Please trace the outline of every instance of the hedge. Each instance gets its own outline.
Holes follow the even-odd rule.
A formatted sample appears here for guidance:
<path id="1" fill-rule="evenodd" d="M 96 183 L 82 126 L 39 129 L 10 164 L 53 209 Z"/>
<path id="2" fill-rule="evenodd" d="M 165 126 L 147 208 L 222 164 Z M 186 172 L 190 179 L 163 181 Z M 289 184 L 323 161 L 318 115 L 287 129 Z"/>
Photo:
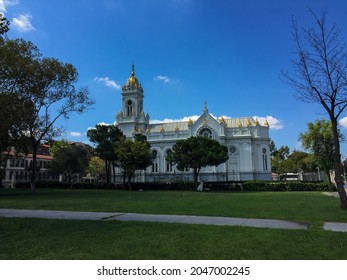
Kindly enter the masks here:
<path id="1" fill-rule="evenodd" d="M 246 181 L 244 182 L 238 181 L 232 182 L 204 182 L 204 191 L 250 191 L 261 192 L 272 191 L 276 192 L 293 191 L 329 191 L 328 182 L 304 182 L 298 181 L 284 182 L 262 181 Z M 163 190 L 182 191 L 195 191 L 194 183 L 190 181 L 175 181 L 173 182 L 156 182 L 136 183 L 132 183 L 132 189 L 135 191 Z M 73 189 L 121 189 L 128 190 L 127 185 L 117 184 L 107 185 L 103 183 L 74 183 L 72 186 Z M 39 181 L 35 184 L 37 188 L 53 188 L 68 189 L 72 187 L 70 183 L 54 181 Z M 26 182 L 24 183 L 17 183 L 15 188 L 30 188 L 30 182 Z M 335 186 L 333 190 L 336 190 Z"/>
<path id="2" fill-rule="evenodd" d="M 261 181 L 248 181 L 243 183 L 243 189 L 246 191 L 302 191 L 329 191 L 329 187 L 328 182 L 303 182 L 299 181 L 283 182 Z M 336 190 L 335 186 L 333 190 Z"/>

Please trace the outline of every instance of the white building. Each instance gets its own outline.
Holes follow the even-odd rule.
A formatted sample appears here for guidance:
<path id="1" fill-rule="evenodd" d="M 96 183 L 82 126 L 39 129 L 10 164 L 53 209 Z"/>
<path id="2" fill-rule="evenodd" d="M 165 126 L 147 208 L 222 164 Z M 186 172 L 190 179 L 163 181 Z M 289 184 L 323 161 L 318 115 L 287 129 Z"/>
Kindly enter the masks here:
<path id="1" fill-rule="evenodd" d="M 17 183 L 30 182 L 31 174 L 31 169 L 33 162 L 33 155 L 31 154 L 25 155 L 21 154 L 17 154 L 15 150 L 11 149 L 9 156 L 7 160 L 4 164 L 6 166 L 1 166 L 2 170 L 1 174 L 2 178 L 2 183 L 4 187 L 15 187 Z M 49 152 L 50 145 L 44 144 L 39 146 L 37 157 L 37 168 L 38 172 L 37 177 L 38 180 L 51 180 L 56 179 L 48 172 L 53 158 Z M 3 152 L 4 157 L 7 152 Z"/>
<path id="2" fill-rule="evenodd" d="M 122 109 L 117 115 L 117 125 L 127 137 L 132 138 L 135 133 L 141 133 L 147 136 L 147 140 L 151 145 L 152 149 L 157 156 L 152 166 L 143 171 L 138 173 L 135 179 L 137 182 L 183 180 L 192 180 L 193 176 L 190 170 L 184 171 L 180 171 L 166 161 L 166 156 L 171 150 L 176 141 L 180 139 L 186 139 L 192 136 L 202 136 L 212 138 L 218 141 L 222 144 L 228 147 L 229 155 L 228 161 L 215 167 L 208 167 L 201 170 L 200 180 L 211 181 L 233 181 L 256 180 L 271 180 L 271 167 L 269 145 L 270 140 L 269 135 L 269 126 L 267 121 L 262 125 L 256 120 L 249 117 L 228 119 L 224 118 L 216 119 L 209 113 L 206 104 L 200 117 L 194 121 L 190 119 L 188 121 L 151 124 L 149 115 L 144 113 L 144 90 L 135 75 L 133 64 L 131 75 L 122 89 Z M 122 181 L 120 170 L 116 170 L 115 178 L 118 183 Z"/>

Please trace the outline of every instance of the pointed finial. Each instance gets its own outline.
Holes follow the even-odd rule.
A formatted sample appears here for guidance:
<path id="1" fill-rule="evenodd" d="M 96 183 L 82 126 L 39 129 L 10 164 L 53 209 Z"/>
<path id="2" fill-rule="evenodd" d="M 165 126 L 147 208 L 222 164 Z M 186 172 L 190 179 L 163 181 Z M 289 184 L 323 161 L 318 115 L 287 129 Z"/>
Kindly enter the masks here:
<path id="1" fill-rule="evenodd" d="M 208 113 L 206 112 L 208 112 L 207 106 L 207 102 L 205 101 L 204 101 L 204 112 Z"/>
<path id="2" fill-rule="evenodd" d="M 134 76 L 135 75 L 134 70 L 134 61 L 132 64 L 132 71 L 131 75 Z"/>

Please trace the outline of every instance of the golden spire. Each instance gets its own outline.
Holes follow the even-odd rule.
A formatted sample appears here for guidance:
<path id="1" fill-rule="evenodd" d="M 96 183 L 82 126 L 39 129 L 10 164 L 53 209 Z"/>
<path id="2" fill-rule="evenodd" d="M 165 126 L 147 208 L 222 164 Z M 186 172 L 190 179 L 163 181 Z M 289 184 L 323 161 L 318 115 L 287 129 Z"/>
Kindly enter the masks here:
<path id="1" fill-rule="evenodd" d="M 132 65 L 132 69 L 131 76 L 129 77 L 127 82 L 128 86 L 137 87 L 139 87 L 139 83 L 135 75 L 134 68 L 134 62 Z"/>
<path id="2" fill-rule="evenodd" d="M 223 116 L 222 117 L 221 116 L 219 120 L 220 122 L 221 125 L 223 123 L 225 125 L 226 125 L 226 121 Z"/>
<path id="3" fill-rule="evenodd" d="M 268 124 L 267 118 L 264 123 L 264 126 L 269 127 L 269 122 Z"/>
<path id="4" fill-rule="evenodd" d="M 259 124 L 259 122 L 257 118 L 255 120 L 255 125 L 258 126 Z"/>
<path id="5" fill-rule="evenodd" d="M 246 124 L 247 127 L 251 126 L 251 121 L 249 117 Z"/>

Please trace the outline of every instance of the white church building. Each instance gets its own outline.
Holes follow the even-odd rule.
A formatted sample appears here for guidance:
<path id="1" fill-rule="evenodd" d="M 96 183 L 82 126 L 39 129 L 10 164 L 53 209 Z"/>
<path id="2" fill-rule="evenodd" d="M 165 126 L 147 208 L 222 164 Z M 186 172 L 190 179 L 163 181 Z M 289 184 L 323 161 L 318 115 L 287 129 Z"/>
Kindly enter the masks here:
<path id="1" fill-rule="evenodd" d="M 202 136 L 211 138 L 216 140 L 228 148 L 229 158 L 226 162 L 217 166 L 202 168 L 199 180 L 210 181 L 234 181 L 257 180 L 271 180 L 271 166 L 269 144 L 270 140 L 269 135 L 269 126 L 267 121 L 261 125 L 258 120 L 250 117 L 234 118 L 222 118 L 217 119 L 209 113 L 206 103 L 199 118 L 194 120 L 190 119 L 186 121 L 162 123 L 151 123 L 149 115 L 144 113 L 144 90 L 135 75 L 133 64 L 131 75 L 122 89 L 122 106 L 121 110 L 116 117 L 116 124 L 123 132 L 126 137 L 132 138 L 136 133 L 140 133 L 146 136 L 151 148 L 156 155 L 153 165 L 142 171 L 137 173 L 135 180 L 137 182 L 172 181 L 177 180 L 193 180 L 193 174 L 191 170 L 181 171 L 166 161 L 166 157 L 178 139 L 186 139 L 192 136 Z M 121 171 L 116 168 L 114 176 L 116 182 L 122 182 L 122 178 Z"/>

